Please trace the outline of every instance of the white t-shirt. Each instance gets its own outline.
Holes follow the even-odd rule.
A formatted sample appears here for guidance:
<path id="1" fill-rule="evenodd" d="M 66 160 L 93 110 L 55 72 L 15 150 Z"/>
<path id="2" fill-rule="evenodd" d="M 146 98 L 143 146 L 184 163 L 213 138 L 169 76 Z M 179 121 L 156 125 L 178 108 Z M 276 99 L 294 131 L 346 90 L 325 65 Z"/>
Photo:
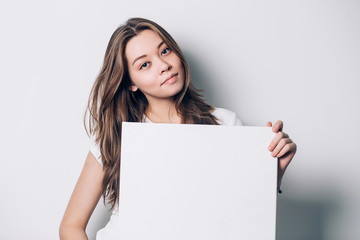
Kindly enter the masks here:
<path id="1" fill-rule="evenodd" d="M 105 227 L 105 228 L 101 229 L 97 232 L 96 239 L 99 240 L 119 239 L 119 232 L 118 234 L 119 228 L 119 220 L 118 213 L 119 215 L 118 206 L 116 206 L 112 213 L 111 219 Z M 241 121 L 237 115 L 233 112 L 222 108 L 215 108 L 212 114 L 217 118 L 220 125 L 235 126 L 241 126 L 243 125 Z M 102 166 L 99 147 L 95 143 L 94 139 L 91 139 L 91 144 L 90 151 Z M 149 123 L 153 123 L 145 116 L 144 122 Z"/>

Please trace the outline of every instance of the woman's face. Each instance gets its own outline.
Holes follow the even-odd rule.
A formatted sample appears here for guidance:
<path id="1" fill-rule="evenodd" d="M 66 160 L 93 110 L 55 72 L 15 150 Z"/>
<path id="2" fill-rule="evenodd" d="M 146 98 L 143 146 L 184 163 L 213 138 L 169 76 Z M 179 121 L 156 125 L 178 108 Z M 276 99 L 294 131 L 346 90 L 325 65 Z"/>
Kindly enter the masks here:
<path id="1" fill-rule="evenodd" d="M 144 30 L 139 34 L 132 38 L 127 44 L 125 48 L 125 55 L 127 60 L 129 73 L 133 84 L 131 88 L 132 91 L 136 91 L 139 89 L 146 97 L 149 101 L 173 98 L 176 94 L 180 92 L 184 84 L 184 72 L 180 58 L 172 51 L 168 47 L 161 37 L 155 32 L 151 30 Z"/>

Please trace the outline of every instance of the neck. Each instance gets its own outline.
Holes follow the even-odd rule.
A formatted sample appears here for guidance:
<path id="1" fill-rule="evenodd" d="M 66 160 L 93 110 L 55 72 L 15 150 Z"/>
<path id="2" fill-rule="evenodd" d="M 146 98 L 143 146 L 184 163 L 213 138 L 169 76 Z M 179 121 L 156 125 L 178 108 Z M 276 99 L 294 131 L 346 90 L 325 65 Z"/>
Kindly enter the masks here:
<path id="1" fill-rule="evenodd" d="M 175 107 L 175 104 L 172 98 L 170 99 L 155 99 L 157 100 L 152 99 L 149 103 L 145 113 L 146 115 L 152 122 L 157 123 L 176 123 L 180 124 L 181 122 L 181 118 L 178 114 Z"/>

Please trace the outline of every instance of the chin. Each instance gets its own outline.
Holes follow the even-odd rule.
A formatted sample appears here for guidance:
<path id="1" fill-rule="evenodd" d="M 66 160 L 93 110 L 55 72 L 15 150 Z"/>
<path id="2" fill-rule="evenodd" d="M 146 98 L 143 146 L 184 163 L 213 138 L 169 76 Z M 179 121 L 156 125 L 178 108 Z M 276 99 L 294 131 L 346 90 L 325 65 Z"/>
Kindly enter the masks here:
<path id="1" fill-rule="evenodd" d="M 178 95 L 176 94 L 180 93 L 183 88 L 184 84 L 183 84 L 177 88 L 174 92 L 173 96 Z"/>

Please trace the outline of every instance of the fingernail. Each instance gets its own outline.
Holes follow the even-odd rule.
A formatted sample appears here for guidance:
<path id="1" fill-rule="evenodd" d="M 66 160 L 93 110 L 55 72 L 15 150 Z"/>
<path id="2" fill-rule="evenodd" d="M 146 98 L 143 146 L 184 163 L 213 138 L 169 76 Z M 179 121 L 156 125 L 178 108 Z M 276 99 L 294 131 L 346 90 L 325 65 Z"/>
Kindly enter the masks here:
<path id="1" fill-rule="evenodd" d="M 272 146 L 270 144 L 268 147 L 268 150 L 272 151 L 271 150 Z"/>

